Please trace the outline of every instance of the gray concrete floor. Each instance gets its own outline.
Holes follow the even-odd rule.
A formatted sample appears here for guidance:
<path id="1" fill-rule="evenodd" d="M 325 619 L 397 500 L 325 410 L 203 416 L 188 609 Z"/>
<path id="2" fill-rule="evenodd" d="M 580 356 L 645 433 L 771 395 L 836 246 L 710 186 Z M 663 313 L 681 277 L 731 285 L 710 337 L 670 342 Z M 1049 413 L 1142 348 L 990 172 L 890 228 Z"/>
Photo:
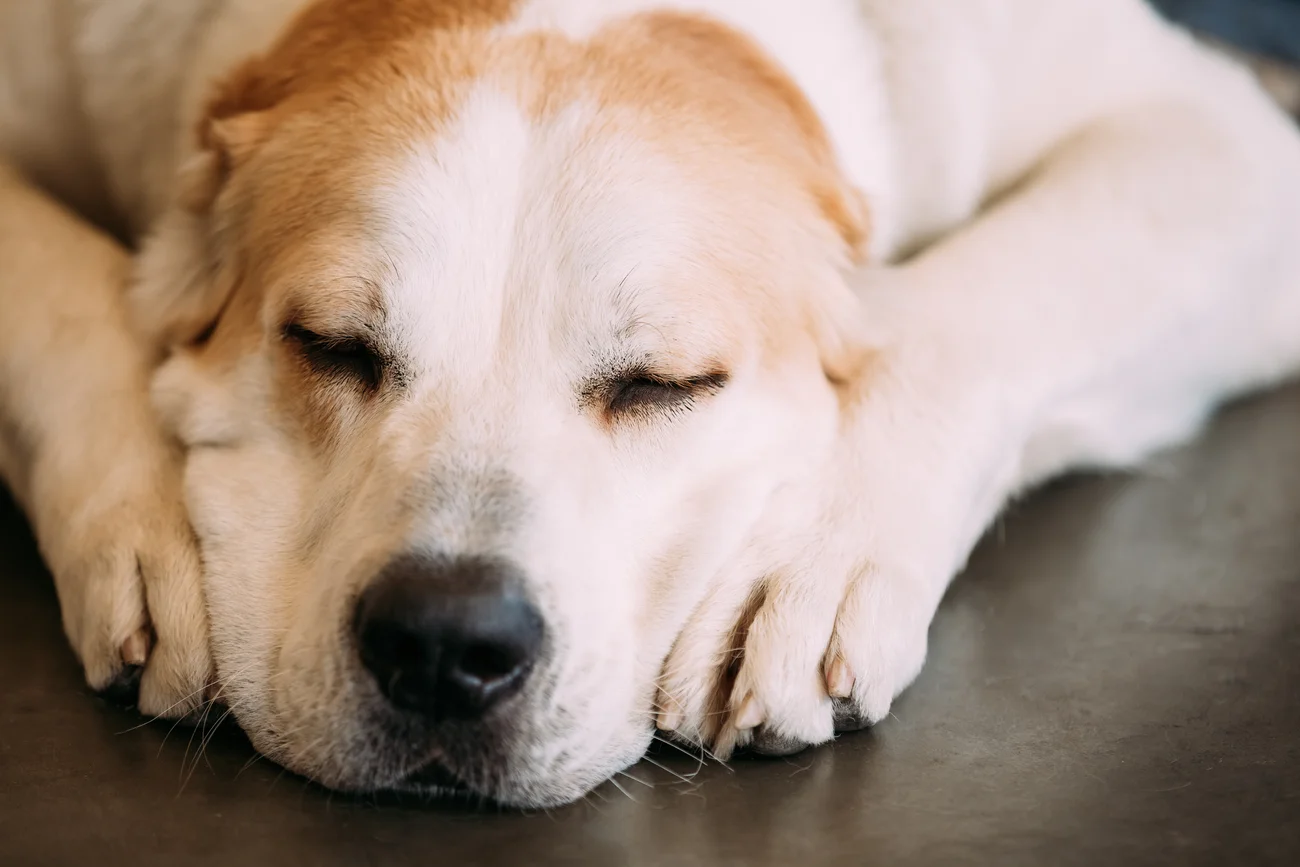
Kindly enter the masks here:
<path id="1" fill-rule="evenodd" d="M 0 508 L 0 865 L 507 864 L 714 865 L 951 864 L 1300 864 L 1300 386 L 1233 406 L 1194 445 L 1154 460 L 1141 475 L 1063 481 L 1019 504 L 983 545 L 946 600 L 932 631 L 932 658 L 923 676 L 879 727 L 788 760 L 737 760 L 724 769 L 664 749 L 619 782 L 566 809 L 528 815 L 402 800 L 355 800 L 330 795 L 259 760 L 231 725 L 201 733 L 147 724 L 86 694 L 60 633 L 55 596 L 21 521 L 9 505 Z"/>

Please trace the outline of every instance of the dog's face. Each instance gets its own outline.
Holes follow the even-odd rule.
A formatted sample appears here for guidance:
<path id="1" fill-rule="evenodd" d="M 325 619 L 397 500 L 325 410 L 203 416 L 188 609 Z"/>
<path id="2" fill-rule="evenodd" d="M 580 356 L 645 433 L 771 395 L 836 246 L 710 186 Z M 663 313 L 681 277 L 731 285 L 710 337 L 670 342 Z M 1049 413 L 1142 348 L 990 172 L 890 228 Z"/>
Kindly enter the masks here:
<path id="1" fill-rule="evenodd" d="M 571 800 L 640 756 L 652 736 L 655 678 L 676 634 L 701 596 L 726 575 L 728 565 L 760 534 L 773 545 L 773 503 L 802 497 L 833 449 L 840 409 L 837 385 L 861 360 L 842 330 L 854 311 L 840 275 L 863 231 L 819 127 L 797 93 L 752 45 L 718 25 L 682 16 L 648 15 L 613 23 L 580 42 L 556 35 L 511 34 L 502 4 L 462 4 L 394 23 L 348 19 L 346 1 L 314 6 L 268 55 L 235 74 L 211 107 L 203 152 L 187 170 L 187 198 L 145 249 L 136 300 L 144 326 L 181 342 L 211 321 L 210 332 L 173 353 L 154 386 L 164 416 L 188 448 L 187 497 L 208 570 L 208 599 L 223 696 L 261 751 L 329 786 L 352 790 L 454 785 L 513 804 L 544 805 Z M 332 60 L 303 64 L 308 49 Z"/>

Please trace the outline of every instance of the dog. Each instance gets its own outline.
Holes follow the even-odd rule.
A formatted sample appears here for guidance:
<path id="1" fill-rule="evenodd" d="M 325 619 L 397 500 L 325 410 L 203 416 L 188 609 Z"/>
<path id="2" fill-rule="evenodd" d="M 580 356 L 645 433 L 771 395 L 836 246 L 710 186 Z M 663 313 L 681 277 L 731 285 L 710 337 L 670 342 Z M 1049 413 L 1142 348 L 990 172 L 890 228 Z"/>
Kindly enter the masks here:
<path id="1" fill-rule="evenodd" d="M 569 802 L 639 758 L 658 732 L 725 758 L 738 748 L 781 756 L 879 721 L 922 667 L 935 606 L 983 532 L 1016 494 L 1069 469 L 1123 467 L 1193 435 L 1219 402 L 1300 370 L 1300 134 L 1246 70 L 1163 22 L 1139 0 L 51 0 L 0 9 L 0 468 L 31 523 L 57 586 L 66 631 L 92 688 L 134 694 L 142 713 L 181 719 L 224 701 L 262 754 L 333 789 L 465 793 L 524 808 Z"/>

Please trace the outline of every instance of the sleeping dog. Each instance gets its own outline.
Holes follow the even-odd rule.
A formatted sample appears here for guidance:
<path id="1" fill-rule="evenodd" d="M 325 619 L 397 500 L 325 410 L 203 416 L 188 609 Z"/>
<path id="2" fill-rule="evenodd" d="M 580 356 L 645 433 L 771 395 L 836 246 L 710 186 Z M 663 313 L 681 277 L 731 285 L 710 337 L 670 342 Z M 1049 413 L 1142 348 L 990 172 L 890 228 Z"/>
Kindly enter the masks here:
<path id="1" fill-rule="evenodd" d="M 31 521 L 58 588 L 66 630 L 92 688 L 136 688 L 142 712 L 184 718 L 212 698 L 227 703 L 260 752 L 332 788 L 464 791 L 518 806 L 570 801 L 640 757 L 656 730 L 724 756 L 739 748 L 781 755 L 879 721 L 924 664 L 928 625 L 945 588 L 998 510 L 1020 490 L 1074 467 L 1122 467 L 1194 434 L 1217 402 L 1300 370 L 1300 136 L 1245 69 L 1201 46 L 1134 0 L 53 0 L 0 8 L 0 468 Z"/>

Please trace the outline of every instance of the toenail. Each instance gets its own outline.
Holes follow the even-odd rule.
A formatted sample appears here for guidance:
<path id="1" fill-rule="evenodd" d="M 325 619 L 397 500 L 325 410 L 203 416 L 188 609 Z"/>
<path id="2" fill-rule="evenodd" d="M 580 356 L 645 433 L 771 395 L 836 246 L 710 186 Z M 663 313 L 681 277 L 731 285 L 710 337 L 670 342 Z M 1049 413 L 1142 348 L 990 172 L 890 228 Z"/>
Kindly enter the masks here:
<path id="1" fill-rule="evenodd" d="M 854 682 L 854 678 L 847 664 L 841 656 L 837 654 L 826 671 L 826 682 L 828 695 L 833 698 L 846 698 L 851 695 Z"/>
<path id="2" fill-rule="evenodd" d="M 121 646 L 120 652 L 123 660 L 129 666 L 142 666 L 146 663 L 150 648 L 150 637 L 148 629 L 139 629 L 126 638 Z"/>

